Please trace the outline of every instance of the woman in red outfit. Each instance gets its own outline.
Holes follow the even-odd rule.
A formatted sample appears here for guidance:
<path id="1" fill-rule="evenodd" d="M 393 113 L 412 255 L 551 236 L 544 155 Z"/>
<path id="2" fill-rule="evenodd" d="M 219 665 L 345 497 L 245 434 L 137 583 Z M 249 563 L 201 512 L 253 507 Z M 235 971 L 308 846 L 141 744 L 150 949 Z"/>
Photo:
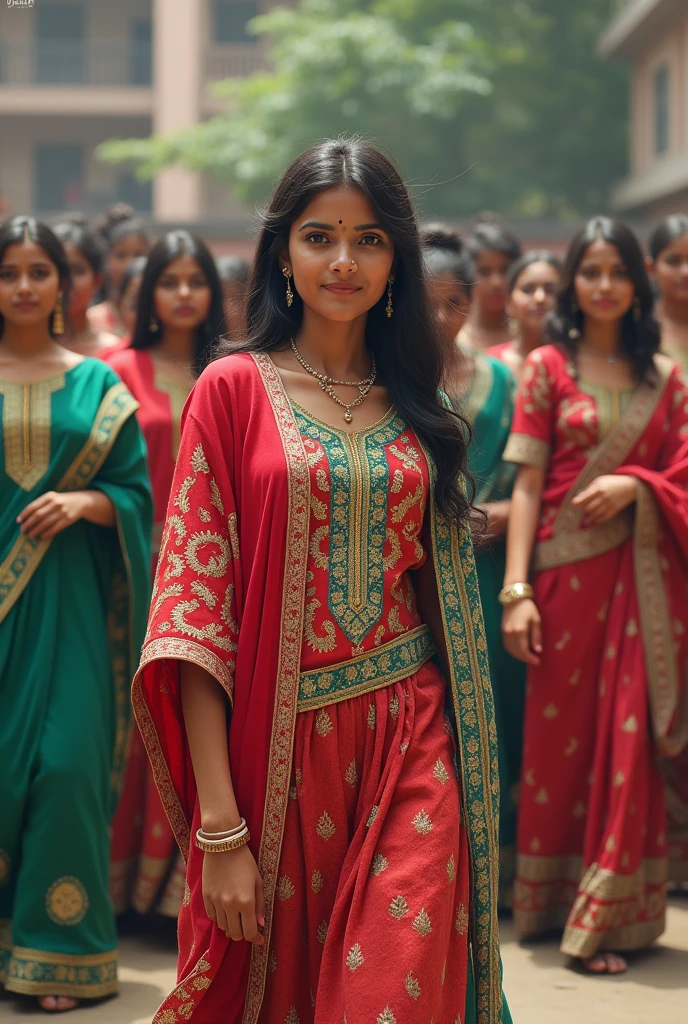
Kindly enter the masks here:
<path id="1" fill-rule="evenodd" d="M 154 502 L 154 570 L 179 446 L 179 421 L 194 378 L 208 359 L 211 345 L 219 335 L 223 324 L 222 290 L 211 253 L 200 239 L 184 231 L 173 231 L 164 236 L 151 250 L 141 282 L 135 327 L 130 347 L 113 354 L 108 361 L 139 402 L 138 418 L 146 441 Z M 133 741 L 120 805 L 113 826 L 112 871 L 112 898 L 118 913 L 131 906 L 140 914 L 155 909 L 167 916 L 176 917 L 183 892 L 183 870 L 177 861 L 176 846 L 147 763 L 139 735 Z"/>
<path id="2" fill-rule="evenodd" d="M 559 260 L 549 250 L 532 250 L 523 255 L 510 269 L 507 284 L 508 295 L 507 314 L 516 329 L 516 335 L 513 339 L 487 349 L 486 354 L 498 359 L 506 364 L 516 379 L 520 380 L 524 364 L 528 354 L 543 343 L 546 318 L 554 308 L 562 268 Z"/>
<path id="3" fill-rule="evenodd" d="M 142 664 L 134 684 L 134 707 L 167 811 L 187 863 L 187 885 L 180 918 L 179 985 L 156 1014 L 156 1024 L 192 1016 L 195 1024 L 343 1024 L 477 1021 L 492 1024 L 503 1020 L 496 912 L 498 792 L 494 723 L 483 627 L 462 476 L 465 448 L 462 422 L 440 398 L 441 358 L 425 288 L 418 229 L 407 191 L 390 161 L 364 142 L 325 142 L 294 161 L 274 194 L 259 239 L 247 314 L 247 341 L 203 372 L 187 405 Z"/>
<path id="4" fill-rule="evenodd" d="M 581 960 L 592 973 L 617 973 L 626 969 L 626 960 L 613 951 L 643 949 L 663 933 L 665 919 L 667 863 L 666 816 L 660 758 L 678 756 L 688 737 L 685 694 L 688 549 L 688 391 L 677 364 L 659 353 L 659 330 L 652 316 L 653 297 L 638 242 L 628 227 L 605 218 L 595 218 L 573 239 L 550 332 L 555 344 L 536 349 L 527 357 L 506 458 L 520 465 L 512 499 L 505 581 L 503 629 L 508 650 L 529 664 L 514 906 L 516 930 L 525 937 L 563 926 L 562 951 Z"/>

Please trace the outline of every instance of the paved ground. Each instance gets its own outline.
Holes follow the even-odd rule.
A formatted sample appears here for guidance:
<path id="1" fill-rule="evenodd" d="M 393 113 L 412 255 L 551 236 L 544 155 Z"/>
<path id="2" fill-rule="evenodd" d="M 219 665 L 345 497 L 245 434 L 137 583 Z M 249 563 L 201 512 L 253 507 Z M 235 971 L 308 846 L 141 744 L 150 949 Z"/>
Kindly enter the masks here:
<path id="1" fill-rule="evenodd" d="M 503 951 L 505 982 L 515 1024 L 655 1024 L 685 1024 L 688 1019 L 688 896 L 672 902 L 667 932 L 657 947 L 637 959 L 628 975 L 619 979 L 593 979 L 566 969 L 554 943 L 540 943 L 522 947 L 514 941 L 508 922 L 503 927 Z M 72 1024 L 149 1024 L 161 998 L 174 984 L 174 954 L 168 942 L 128 938 L 122 942 L 121 995 L 116 999 L 65 1017 Z M 30 1001 L 20 1006 L 5 999 L 0 1002 L 0 1020 L 5 1024 L 22 1024 L 46 1020 L 46 1015 L 34 1012 Z"/>

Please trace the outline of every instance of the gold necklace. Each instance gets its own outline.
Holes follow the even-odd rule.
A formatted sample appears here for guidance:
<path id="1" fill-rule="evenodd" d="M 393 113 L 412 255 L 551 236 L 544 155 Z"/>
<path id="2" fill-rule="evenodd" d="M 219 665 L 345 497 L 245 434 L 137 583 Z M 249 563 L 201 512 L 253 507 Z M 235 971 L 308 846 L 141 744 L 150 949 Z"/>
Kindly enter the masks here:
<path id="1" fill-rule="evenodd" d="M 370 375 L 362 381 L 348 381 L 338 380 L 314 370 L 307 362 L 299 352 L 293 339 L 290 339 L 291 348 L 297 360 L 306 371 L 317 379 L 322 390 L 339 405 L 345 409 L 344 420 L 350 424 L 352 420 L 352 414 L 351 410 L 361 404 L 367 397 L 375 381 L 377 371 L 375 357 L 371 354 L 372 366 Z M 359 397 L 350 403 L 345 402 L 337 396 L 333 389 L 334 385 L 356 387 L 359 391 Z"/>

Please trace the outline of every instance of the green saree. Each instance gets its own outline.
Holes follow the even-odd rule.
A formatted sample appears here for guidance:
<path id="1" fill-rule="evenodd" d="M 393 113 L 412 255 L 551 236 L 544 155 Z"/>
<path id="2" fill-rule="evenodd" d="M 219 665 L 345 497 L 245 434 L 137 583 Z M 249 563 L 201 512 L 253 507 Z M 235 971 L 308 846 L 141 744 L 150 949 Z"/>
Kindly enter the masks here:
<path id="1" fill-rule="evenodd" d="M 505 565 L 505 545 L 502 539 L 494 544 L 476 548 L 476 564 L 483 610 L 494 698 L 499 750 L 499 766 L 501 801 L 500 820 L 500 907 L 510 907 L 514 873 L 518 786 L 520 775 L 526 667 L 505 652 L 501 635 L 501 608 L 497 598 L 503 584 Z M 470 352 L 476 366 L 469 387 L 455 406 L 471 424 L 473 435 L 468 454 L 468 467 L 476 487 L 475 504 L 480 506 L 510 497 L 515 468 L 501 461 L 510 430 L 514 403 L 515 380 L 506 365 L 488 356 Z"/>
<path id="2" fill-rule="evenodd" d="M 0 802 L 0 981 L 10 992 L 95 998 L 115 992 L 117 981 L 117 943 L 113 911 L 108 896 L 109 828 L 129 739 L 129 689 L 145 630 L 148 597 L 152 511 L 144 444 L 134 414 L 137 404 L 105 363 L 89 358 L 62 374 L 26 386 L 0 379 L 2 434 L 0 453 L 0 754 L 4 784 Z M 48 491 L 71 491 L 96 488 L 109 496 L 116 509 L 116 528 L 105 528 L 80 520 L 49 541 L 32 541 L 20 533 L 15 518 L 29 503 Z"/>

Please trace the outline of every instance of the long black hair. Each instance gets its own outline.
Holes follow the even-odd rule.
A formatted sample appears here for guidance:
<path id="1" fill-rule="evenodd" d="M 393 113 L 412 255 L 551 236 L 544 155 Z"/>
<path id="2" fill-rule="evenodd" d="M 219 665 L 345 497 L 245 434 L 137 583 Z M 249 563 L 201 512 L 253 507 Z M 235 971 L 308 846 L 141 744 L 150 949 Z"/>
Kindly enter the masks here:
<path id="1" fill-rule="evenodd" d="M 69 264 L 63 245 L 52 230 L 44 223 L 30 216 L 16 215 L 0 225 L 0 264 L 8 247 L 14 244 L 20 244 L 27 238 L 42 248 L 48 258 L 54 265 L 58 273 L 64 320 L 68 319 L 67 312 L 69 305 L 70 271 Z M 53 337 L 54 314 L 51 314 L 49 320 L 49 331 Z M 4 332 L 4 317 L 0 313 L 0 338 Z"/>
<path id="2" fill-rule="evenodd" d="M 151 322 L 155 316 L 154 290 L 160 277 L 169 264 L 183 255 L 187 255 L 196 260 L 211 290 L 211 300 L 207 318 L 198 326 L 192 368 L 196 374 L 200 373 L 211 357 L 212 346 L 222 331 L 224 316 L 222 287 L 212 254 L 200 238 L 184 230 L 175 230 L 167 233 L 151 248 L 143 274 L 138 299 L 136 321 L 130 347 L 134 349 L 145 349 L 153 347 L 160 342 L 160 330 L 151 331 Z"/>
<path id="3" fill-rule="evenodd" d="M 556 307 L 545 329 L 547 338 L 567 352 L 574 362 L 579 338 L 583 331 L 584 319 L 576 301 L 575 280 L 578 269 L 589 246 L 600 240 L 616 247 L 635 290 L 634 303 L 621 320 L 621 348 L 631 367 L 637 380 L 651 382 L 654 377 L 654 356 L 660 347 L 660 328 L 653 315 L 654 295 L 639 241 L 631 229 L 621 222 L 604 216 L 598 216 L 590 220 L 572 239 L 566 257 Z"/>
<path id="4" fill-rule="evenodd" d="M 287 248 L 291 225 L 318 193 L 344 186 L 357 188 L 365 196 L 394 245 L 394 316 L 387 318 L 385 294 L 367 313 L 365 343 L 377 362 L 380 378 L 389 391 L 399 413 L 429 450 L 436 468 L 435 496 L 438 507 L 448 518 L 467 519 L 470 505 L 460 485 L 465 466 L 467 428 L 463 420 L 443 404 L 439 391 L 442 374 L 442 346 L 427 293 L 418 225 L 407 188 L 390 160 L 369 143 L 356 138 L 328 140 L 301 154 L 287 169 L 263 215 L 250 281 L 247 308 L 247 336 L 245 342 L 221 346 L 221 355 L 233 351 L 267 352 L 286 348 L 299 331 L 304 315 L 303 301 L 296 292 L 290 309 L 285 303 L 285 283 L 278 257 Z"/>
<path id="5" fill-rule="evenodd" d="M 545 263 L 552 267 L 560 276 L 563 269 L 562 261 L 553 253 L 549 250 L 545 249 L 527 250 L 510 268 L 507 278 L 507 288 L 509 295 L 513 292 L 522 273 L 531 266 L 537 263 Z"/>
<path id="6" fill-rule="evenodd" d="M 65 245 L 72 243 L 89 265 L 96 276 L 100 275 L 103 271 L 104 257 L 105 253 L 101 242 L 95 233 L 89 230 L 86 224 L 72 219 L 67 219 L 56 222 L 52 229 L 57 238 Z"/>
<path id="7" fill-rule="evenodd" d="M 427 273 L 431 276 L 452 275 L 462 287 L 466 294 L 470 299 L 475 277 L 475 266 L 466 246 L 458 232 L 441 223 L 433 223 L 424 227 L 421 232 L 424 262 Z"/>
<path id="8" fill-rule="evenodd" d="M 677 240 L 688 235 L 688 214 L 675 214 L 667 217 L 654 228 L 649 238 L 649 251 L 653 260 L 657 260 L 664 249 Z"/>

